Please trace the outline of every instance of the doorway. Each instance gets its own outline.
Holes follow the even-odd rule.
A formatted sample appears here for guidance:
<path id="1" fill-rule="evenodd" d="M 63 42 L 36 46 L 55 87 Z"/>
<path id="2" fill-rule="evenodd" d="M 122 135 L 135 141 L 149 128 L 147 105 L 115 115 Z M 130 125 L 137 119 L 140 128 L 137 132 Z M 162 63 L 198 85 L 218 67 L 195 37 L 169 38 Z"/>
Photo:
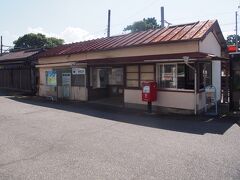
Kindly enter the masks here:
<path id="1" fill-rule="evenodd" d="M 124 76 L 124 68 L 119 66 L 114 66 L 116 67 L 91 67 L 90 74 L 90 81 L 89 96 L 89 100 L 92 101 L 102 104 L 119 105 L 117 106 L 123 105 L 124 81 L 123 74 Z"/>

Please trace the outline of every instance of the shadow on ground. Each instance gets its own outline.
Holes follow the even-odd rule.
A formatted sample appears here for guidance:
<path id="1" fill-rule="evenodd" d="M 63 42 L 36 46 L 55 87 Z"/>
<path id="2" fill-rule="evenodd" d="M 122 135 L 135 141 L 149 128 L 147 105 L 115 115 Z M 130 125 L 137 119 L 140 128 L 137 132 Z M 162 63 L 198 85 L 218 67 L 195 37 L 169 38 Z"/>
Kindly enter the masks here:
<path id="1" fill-rule="evenodd" d="M 162 114 L 149 115 L 142 111 L 124 108 L 114 107 L 110 106 L 79 102 L 54 102 L 44 99 L 36 97 L 24 96 L 10 96 L 6 98 L 16 101 L 33 105 L 45 107 L 71 112 L 78 113 L 86 115 L 105 119 L 115 121 L 127 123 L 136 125 L 162 129 L 180 132 L 196 134 L 203 135 L 207 133 L 218 134 L 223 134 L 237 121 L 235 118 L 227 116 L 216 117 L 204 116 L 176 115 L 160 115 Z"/>

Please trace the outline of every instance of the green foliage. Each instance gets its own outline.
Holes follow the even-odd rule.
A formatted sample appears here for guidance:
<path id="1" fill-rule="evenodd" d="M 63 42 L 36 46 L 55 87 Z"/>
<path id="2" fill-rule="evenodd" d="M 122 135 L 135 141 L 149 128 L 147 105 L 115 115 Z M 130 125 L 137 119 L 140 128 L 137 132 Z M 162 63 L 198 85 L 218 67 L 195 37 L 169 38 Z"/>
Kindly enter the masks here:
<path id="1" fill-rule="evenodd" d="M 21 49 L 34 48 L 32 49 L 39 48 L 50 48 L 55 47 L 64 43 L 64 40 L 62 39 L 58 39 L 53 37 L 49 37 L 49 38 L 44 35 L 40 33 L 37 34 L 31 33 L 27 34 L 23 35 L 25 36 L 20 37 L 16 40 L 13 42 L 14 46 L 14 49 Z"/>
<path id="2" fill-rule="evenodd" d="M 128 31 L 135 32 L 144 31 L 146 30 L 159 28 L 160 26 L 157 22 L 157 20 L 153 17 L 154 18 L 149 18 L 145 19 L 145 18 L 141 21 L 134 22 L 132 25 L 128 25 L 125 29 L 124 27 L 124 31 Z"/>
<path id="3" fill-rule="evenodd" d="M 236 35 L 228 35 L 227 38 L 226 43 L 227 41 L 227 45 L 235 45 L 236 43 Z M 238 43 L 240 47 L 240 37 L 238 34 L 237 38 L 238 36 Z"/>
<path id="4" fill-rule="evenodd" d="M 63 39 L 59 39 L 52 37 L 48 38 L 47 39 L 47 47 L 52 48 L 52 47 L 56 47 L 57 45 L 61 45 L 65 42 L 64 41 Z"/>

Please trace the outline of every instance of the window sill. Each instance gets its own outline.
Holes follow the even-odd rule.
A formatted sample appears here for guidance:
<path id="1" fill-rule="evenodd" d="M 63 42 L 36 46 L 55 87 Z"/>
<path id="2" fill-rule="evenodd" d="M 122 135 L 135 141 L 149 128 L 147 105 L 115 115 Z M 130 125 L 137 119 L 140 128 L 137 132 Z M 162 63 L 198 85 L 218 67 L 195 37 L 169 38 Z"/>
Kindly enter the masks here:
<path id="1" fill-rule="evenodd" d="M 137 90 L 141 90 L 141 88 L 137 87 L 124 87 L 124 89 Z"/>
<path id="2" fill-rule="evenodd" d="M 194 90 L 182 89 L 177 89 L 169 88 L 166 88 L 162 89 L 157 89 L 158 91 L 162 91 L 175 92 L 179 92 L 190 93 L 194 93 Z"/>

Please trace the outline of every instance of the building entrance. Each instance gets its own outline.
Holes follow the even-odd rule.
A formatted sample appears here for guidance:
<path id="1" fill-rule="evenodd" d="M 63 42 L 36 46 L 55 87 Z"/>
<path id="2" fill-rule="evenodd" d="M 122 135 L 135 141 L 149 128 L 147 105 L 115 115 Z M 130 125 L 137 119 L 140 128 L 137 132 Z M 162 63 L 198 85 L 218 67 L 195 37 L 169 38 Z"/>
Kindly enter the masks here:
<path id="1" fill-rule="evenodd" d="M 92 101 L 96 101 L 101 103 L 112 104 L 123 104 L 124 83 L 124 79 L 123 77 L 124 71 L 123 67 L 92 67 L 90 73 L 90 81 L 89 96 L 89 100 Z"/>

